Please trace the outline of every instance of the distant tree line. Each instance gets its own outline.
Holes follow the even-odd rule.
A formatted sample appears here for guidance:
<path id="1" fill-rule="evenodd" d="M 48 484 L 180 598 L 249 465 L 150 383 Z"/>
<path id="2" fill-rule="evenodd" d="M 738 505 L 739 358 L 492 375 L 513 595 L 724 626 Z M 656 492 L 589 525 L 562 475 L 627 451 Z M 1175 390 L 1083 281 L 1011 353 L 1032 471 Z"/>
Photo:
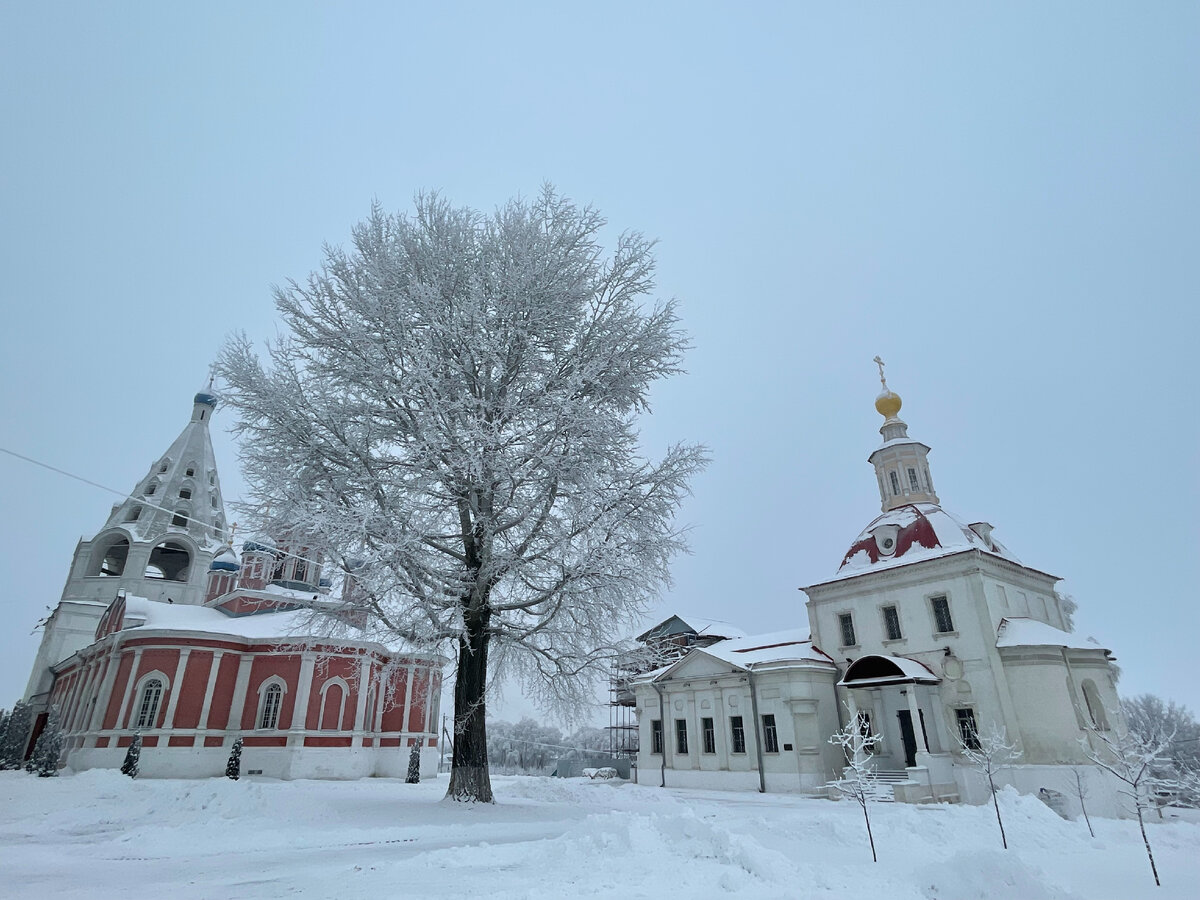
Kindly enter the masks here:
<path id="1" fill-rule="evenodd" d="M 487 724 L 488 763 L 499 771 L 510 773 L 544 774 L 552 768 L 557 760 L 572 754 L 578 755 L 590 752 L 604 754 L 609 751 L 609 735 L 607 729 L 595 727 L 582 727 L 566 735 L 557 727 L 541 724 L 527 716 L 514 723 L 502 720 L 489 720 Z"/>

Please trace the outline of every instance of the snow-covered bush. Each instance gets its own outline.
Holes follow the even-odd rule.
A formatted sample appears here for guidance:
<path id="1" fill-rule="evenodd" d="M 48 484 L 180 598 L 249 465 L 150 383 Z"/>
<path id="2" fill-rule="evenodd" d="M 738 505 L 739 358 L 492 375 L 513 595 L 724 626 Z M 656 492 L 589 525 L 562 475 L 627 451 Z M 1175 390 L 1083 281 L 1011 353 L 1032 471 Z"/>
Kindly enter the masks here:
<path id="1" fill-rule="evenodd" d="M 240 778 L 241 756 L 243 745 L 243 739 L 239 736 L 233 743 L 225 771 L 225 776 L 233 780 L 237 780 Z"/>
<path id="2" fill-rule="evenodd" d="M 142 740 L 140 732 L 134 734 L 132 741 L 127 750 L 126 755 L 120 770 L 122 774 L 125 774 L 132 778 L 136 778 L 139 771 L 139 763 Z"/>
<path id="3" fill-rule="evenodd" d="M 33 752 L 26 766 L 26 770 L 31 773 L 35 772 L 40 777 L 53 777 L 58 775 L 58 769 L 63 747 L 63 737 L 59 709 L 55 706 L 51 706 L 45 725 L 35 744 Z"/>
<path id="4" fill-rule="evenodd" d="M 22 701 L 17 701 L 8 718 L 3 734 L 0 738 L 0 770 L 20 769 L 24 762 L 24 754 L 32 724 L 32 708 Z"/>

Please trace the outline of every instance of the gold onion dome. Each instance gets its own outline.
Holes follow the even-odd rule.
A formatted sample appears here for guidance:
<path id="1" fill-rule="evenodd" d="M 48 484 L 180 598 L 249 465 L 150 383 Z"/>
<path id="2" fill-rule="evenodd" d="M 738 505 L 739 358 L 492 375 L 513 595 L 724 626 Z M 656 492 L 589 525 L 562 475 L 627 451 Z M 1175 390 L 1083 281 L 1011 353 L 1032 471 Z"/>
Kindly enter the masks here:
<path id="1" fill-rule="evenodd" d="M 883 391 L 879 393 L 875 400 L 875 407 L 879 414 L 887 418 L 892 418 L 896 417 L 900 410 L 902 405 L 902 401 L 900 396 L 885 387 Z"/>

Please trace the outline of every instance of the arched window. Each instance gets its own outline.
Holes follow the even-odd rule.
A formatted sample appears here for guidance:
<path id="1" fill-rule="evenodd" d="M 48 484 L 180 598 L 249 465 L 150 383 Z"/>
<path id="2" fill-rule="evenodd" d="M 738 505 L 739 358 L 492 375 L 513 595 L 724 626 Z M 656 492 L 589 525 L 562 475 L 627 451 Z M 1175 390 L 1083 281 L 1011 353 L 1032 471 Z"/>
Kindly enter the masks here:
<path id="1" fill-rule="evenodd" d="M 318 726 L 319 730 L 340 730 L 343 719 L 347 694 L 347 684 L 340 678 L 332 678 L 326 682 L 322 688 L 321 712 Z"/>
<path id="2" fill-rule="evenodd" d="M 281 680 L 270 680 L 260 690 L 259 713 L 257 719 L 257 729 L 278 729 L 278 724 L 283 694 L 283 686 Z"/>
<path id="3" fill-rule="evenodd" d="M 164 474 L 168 471 L 169 465 L 169 460 L 165 460 L 161 462 L 158 470 L 159 474 Z"/>
<path id="4" fill-rule="evenodd" d="M 195 468 L 193 463 L 186 468 L 185 473 L 185 477 L 193 477 L 195 473 Z"/>
<path id="5" fill-rule="evenodd" d="M 156 493 L 158 486 L 157 481 L 152 481 L 147 484 L 145 491 L 145 496 L 152 496 Z"/>
<path id="6" fill-rule="evenodd" d="M 163 692 L 163 681 L 157 677 L 151 677 L 143 683 L 139 697 L 135 724 L 135 728 L 154 728 Z"/>
<path id="7" fill-rule="evenodd" d="M 152 550 L 143 577 L 161 579 L 180 582 L 187 582 L 190 570 L 191 554 L 184 546 L 174 541 L 166 541 L 159 544 Z"/>
<path id="8" fill-rule="evenodd" d="M 899 480 L 896 472 L 894 471 L 889 472 L 891 487 L 891 491 L 893 495 L 897 495 L 899 492 Z"/>
<path id="9" fill-rule="evenodd" d="M 170 523 L 174 527 L 181 527 L 186 528 L 188 525 L 190 510 L 186 507 L 178 507 Z"/>
<path id="10" fill-rule="evenodd" d="M 1103 705 L 1100 699 L 1099 693 L 1095 684 L 1091 679 L 1085 679 L 1082 684 L 1082 690 L 1089 717 L 1093 727 L 1099 731 L 1109 731 L 1109 725 Z"/>

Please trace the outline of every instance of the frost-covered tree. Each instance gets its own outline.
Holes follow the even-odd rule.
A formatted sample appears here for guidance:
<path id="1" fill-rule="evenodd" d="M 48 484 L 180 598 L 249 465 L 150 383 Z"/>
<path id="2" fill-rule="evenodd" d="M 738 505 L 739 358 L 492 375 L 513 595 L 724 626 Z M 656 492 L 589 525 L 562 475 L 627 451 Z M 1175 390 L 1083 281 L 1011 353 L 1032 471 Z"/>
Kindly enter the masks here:
<path id="1" fill-rule="evenodd" d="M 423 742 L 423 738 L 418 738 L 411 747 L 405 781 L 408 784 L 416 784 L 420 783 L 420 755 Z"/>
<path id="2" fill-rule="evenodd" d="M 127 775 L 132 778 L 136 778 L 139 773 L 140 752 L 142 744 L 142 740 L 140 732 L 136 732 L 129 746 L 124 760 L 120 769 L 121 773 Z"/>
<path id="3" fill-rule="evenodd" d="M 225 771 L 225 776 L 233 780 L 239 780 L 241 768 L 241 757 L 243 746 L 243 739 L 239 737 L 233 742 Z"/>
<path id="4" fill-rule="evenodd" d="M 1009 742 L 1004 728 L 993 721 L 986 733 L 981 734 L 977 731 L 959 738 L 959 747 L 962 754 L 987 780 L 1001 835 L 1003 848 L 1008 850 L 1006 835 L 998 802 L 995 778 L 1000 769 L 1008 767 L 1020 758 L 1016 745 Z"/>
<path id="5" fill-rule="evenodd" d="M 1122 700 L 1121 709 L 1129 729 L 1143 738 L 1151 741 L 1164 734 L 1174 734 L 1165 752 L 1179 773 L 1200 769 L 1200 724 L 1187 707 L 1151 694 L 1143 694 Z"/>
<path id="6" fill-rule="evenodd" d="M 23 701 L 17 701 L 9 715 L 7 723 L 0 741 L 0 770 L 18 769 L 22 767 L 33 719 L 31 707 Z"/>
<path id="7" fill-rule="evenodd" d="M 877 797 L 878 779 L 872 750 L 882 739 L 881 735 L 871 732 L 868 719 L 860 715 L 854 715 L 846 725 L 830 737 L 829 743 L 841 746 L 846 762 L 842 777 L 833 784 L 840 794 L 858 802 L 862 810 L 874 863 L 878 861 L 870 822 L 868 804 Z"/>
<path id="8" fill-rule="evenodd" d="M 284 335 L 269 347 L 265 365 L 244 335 L 229 341 L 218 364 L 227 384 L 226 401 L 238 409 L 243 462 L 259 516 L 272 530 L 298 532 L 354 578 L 353 603 L 382 637 L 450 648 L 455 656 L 453 765 L 448 797 L 491 802 L 485 719 L 489 674 L 510 671 L 539 699 L 569 710 L 591 703 L 591 686 L 615 651 L 615 636 L 626 632 L 669 578 L 669 562 L 685 541 L 672 520 L 706 454 L 699 447 L 672 445 L 657 462 L 642 456 L 636 425 L 654 382 L 677 372 L 687 343 L 672 303 L 648 303 L 654 288 L 652 242 L 624 233 L 608 255 L 600 241 L 602 217 L 545 189 L 534 201 L 514 200 L 490 215 L 450 205 L 435 195 L 417 197 L 415 215 L 387 215 L 377 208 L 354 229 L 352 249 L 327 248 L 321 270 L 275 292 Z"/>
<path id="9" fill-rule="evenodd" d="M 1164 722 L 1159 727 L 1148 732 L 1140 732 L 1132 729 L 1114 730 L 1088 729 L 1087 738 L 1081 740 L 1086 755 L 1095 764 L 1116 778 L 1123 785 L 1119 790 L 1136 815 L 1156 886 L 1161 886 L 1156 864 L 1145 827 L 1145 814 L 1155 809 L 1161 797 L 1173 794 L 1179 787 L 1179 780 L 1169 758 L 1175 734 Z"/>
<path id="10" fill-rule="evenodd" d="M 58 769 L 64 743 L 59 710 L 57 706 L 51 706 L 44 726 L 36 742 L 29 760 L 26 765 L 26 770 L 31 773 L 36 773 L 40 777 L 54 777 L 58 775 Z"/>

